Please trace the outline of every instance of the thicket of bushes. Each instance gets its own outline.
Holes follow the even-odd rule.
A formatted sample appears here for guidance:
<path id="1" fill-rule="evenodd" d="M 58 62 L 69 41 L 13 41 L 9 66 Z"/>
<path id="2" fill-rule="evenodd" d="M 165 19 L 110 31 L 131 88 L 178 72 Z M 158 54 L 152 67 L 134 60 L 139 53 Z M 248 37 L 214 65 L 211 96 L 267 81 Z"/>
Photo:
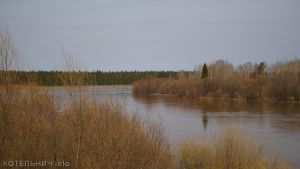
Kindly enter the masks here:
<path id="1" fill-rule="evenodd" d="M 234 129 L 228 129 L 221 134 L 213 141 L 209 143 L 200 143 L 193 141 L 188 141 L 182 144 L 180 151 L 179 158 L 179 169 L 289 169 L 290 167 L 275 157 L 267 159 L 265 156 L 261 146 L 252 141 L 248 139 L 239 132 Z"/>
<path id="2" fill-rule="evenodd" d="M 256 74 L 247 76 L 243 73 L 232 72 L 232 76 L 216 77 L 198 78 L 168 79 L 155 79 L 138 81 L 133 85 L 134 93 L 139 94 L 170 94 L 182 97 L 194 98 L 201 97 L 207 97 L 226 98 L 233 99 L 256 100 L 269 100 L 273 101 L 278 100 L 287 100 L 300 101 L 300 71 L 289 71 L 285 69 L 277 72 L 273 71 L 262 74 Z M 300 65 L 300 61 L 296 61 Z"/>
<path id="3" fill-rule="evenodd" d="M 60 107 L 51 91 L 34 87 L 29 87 L 18 91 L 14 89 L 9 102 L 5 102 L 6 98 L 4 98 L 6 94 L 2 87 L 0 91 L 0 110 L 1 128 L 0 132 L 1 138 L 0 146 L 1 164 L 1 168 L 3 167 L 2 162 L 6 160 L 26 160 L 37 161 L 41 160 L 56 161 L 64 160 L 70 162 L 70 168 L 105 168 L 109 169 L 122 168 L 127 169 L 131 168 L 162 169 L 171 168 L 172 163 L 172 157 L 168 145 L 163 138 L 161 134 L 161 129 L 157 126 L 143 123 L 141 118 L 137 115 L 129 116 L 121 106 L 115 103 L 107 102 L 97 103 L 73 93 L 70 104 L 64 107 Z M 49 165 L 45 168 L 55 168 Z M 20 168 L 15 166 L 12 168 Z"/>
<path id="4" fill-rule="evenodd" d="M 17 51 L 14 47 L 10 32 L 0 33 L 0 168 L 56 168 L 56 162 L 53 167 L 52 162 L 65 161 L 69 163 L 69 168 L 82 169 L 89 169 L 93 168 L 106 169 L 166 169 L 172 167 L 172 155 L 167 144 L 163 138 L 160 126 L 147 124 L 143 123 L 141 118 L 137 115 L 129 116 L 123 108 L 116 103 L 107 102 L 97 103 L 96 101 L 90 100 L 91 96 L 86 96 L 82 94 L 82 87 L 73 90 L 66 87 L 69 86 L 82 86 L 86 84 L 87 73 L 82 71 L 79 64 L 67 53 L 64 54 L 64 64 L 65 71 L 57 74 L 56 78 L 65 86 L 68 94 L 68 100 L 61 100 L 55 96 L 55 92 L 48 88 L 41 88 L 34 86 L 14 86 L 18 79 L 18 71 L 16 74 Z M 35 74 L 31 74 L 27 77 L 30 83 L 40 85 Z M 148 74 L 142 74 L 142 78 L 150 74 L 158 75 L 156 71 Z M 27 162 L 30 161 L 35 165 L 37 160 L 37 166 L 32 166 Z M 40 164 L 40 161 L 47 161 L 47 163 Z M 126 75 L 136 75 L 135 73 L 129 74 Z M 45 74 L 45 78 L 50 78 Z M 116 79 L 107 79 L 111 81 Z"/>

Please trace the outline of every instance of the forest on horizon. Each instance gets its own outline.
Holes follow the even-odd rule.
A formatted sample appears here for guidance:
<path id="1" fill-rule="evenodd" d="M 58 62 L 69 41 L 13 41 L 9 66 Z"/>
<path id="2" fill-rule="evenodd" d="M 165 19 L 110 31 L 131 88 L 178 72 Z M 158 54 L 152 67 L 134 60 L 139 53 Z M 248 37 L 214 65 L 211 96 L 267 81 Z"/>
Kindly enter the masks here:
<path id="1" fill-rule="evenodd" d="M 43 70 L 35 71 L 9 71 L 13 78 L 13 83 L 22 85 L 33 84 L 43 86 L 60 86 L 64 85 L 61 79 L 68 74 L 72 74 L 83 77 L 83 85 L 130 85 L 139 80 L 162 79 L 190 79 L 190 80 L 202 78 L 203 73 L 207 73 L 206 77 L 215 79 L 234 78 L 232 77 L 254 79 L 258 77 L 269 77 L 281 73 L 294 74 L 296 78 L 299 71 L 300 73 L 300 60 L 296 59 L 284 62 L 278 62 L 274 64 L 269 64 L 265 62 L 255 63 L 249 62 L 236 66 L 226 60 L 220 59 L 210 64 L 200 64 L 195 67 L 193 71 L 184 70 L 180 71 L 98 71 L 82 71 L 78 70 L 72 71 L 41 71 Z M 203 65 L 207 66 L 207 72 L 203 72 Z"/>

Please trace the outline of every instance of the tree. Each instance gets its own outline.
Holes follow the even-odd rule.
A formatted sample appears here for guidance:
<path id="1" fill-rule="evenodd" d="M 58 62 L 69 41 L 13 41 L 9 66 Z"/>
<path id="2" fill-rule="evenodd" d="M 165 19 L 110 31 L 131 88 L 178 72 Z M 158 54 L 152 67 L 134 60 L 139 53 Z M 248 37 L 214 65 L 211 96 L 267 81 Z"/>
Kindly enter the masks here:
<path id="1" fill-rule="evenodd" d="M 251 74 L 251 73 L 255 72 L 255 68 L 253 64 L 250 62 L 248 62 L 243 64 L 239 66 L 238 66 L 237 70 L 240 76 L 249 78 Z"/>
<path id="2" fill-rule="evenodd" d="M 82 90 L 84 84 L 85 74 L 81 67 L 80 62 L 73 57 L 69 52 L 63 51 L 62 53 L 64 57 L 64 70 L 65 68 L 64 74 L 61 78 L 62 81 L 65 86 L 77 86 L 77 90 L 70 90 L 66 89 L 67 92 L 69 96 L 69 98 L 71 102 L 71 108 L 75 115 L 75 119 L 71 120 L 74 126 L 70 132 L 66 132 L 69 134 L 68 138 L 72 138 L 72 135 L 75 136 L 74 140 L 69 140 L 72 145 L 73 149 L 73 154 L 72 155 L 74 159 L 74 165 L 76 169 L 82 168 L 81 163 L 83 151 L 83 147 L 84 133 L 86 132 L 83 127 L 86 122 L 85 119 L 86 114 L 83 112 L 86 112 L 85 107 L 86 102 L 84 102 L 88 99 L 84 97 L 82 93 L 83 88 Z"/>
<path id="3" fill-rule="evenodd" d="M 202 73 L 201 78 L 203 79 L 208 77 L 208 69 L 206 64 L 205 62 L 202 68 Z"/>
<path id="4" fill-rule="evenodd" d="M 263 75 L 267 66 L 266 62 L 261 62 L 257 67 L 257 72 L 259 75 Z"/>
<path id="5" fill-rule="evenodd" d="M 223 59 L 219 60 L 218 60 L 213 63 L 209 65 L 209 69 L 210 71 L 211 77 L 221 78 L 225 78 L 231 76 L 232 76 L 232 75 L 234 71 L 234 67 L 231 63 L 226 60 L 221 60 Z"/>
<path id="6" fill-rule="evenodd" d="M 14 46 L 13 42 L 12 37 L 8 31 L 3 33 L 0 32 L 0 80 L 3 86 L 4 87 L 0 86 L 0 121 L 1 119 L 0 126 L 0 160 L 2 163 L 2 160 L 6 157 L 8 152 L 9 152 L 8 147 L 9 140 L 11 129 L 11 113 L 13 96 L 12 81 L 13 79 L 11 71 L 15 70 L 16 69 L 17 57 L 17 50 Z"/>
<path id="7" fill-rule="evenodd" d="M 8 32 L 0 33 L 0 70 L 1 80 L 5 87 L 9 86 L 12 82 L 12 79 L 11 74 L 9 71 L 15 70 L 15 69 L 17 65 L 17 59 L 18 55 L 17 54 L 17 50 L 14 46 L 13 41 L 11 34 L 7 31 Z"/>

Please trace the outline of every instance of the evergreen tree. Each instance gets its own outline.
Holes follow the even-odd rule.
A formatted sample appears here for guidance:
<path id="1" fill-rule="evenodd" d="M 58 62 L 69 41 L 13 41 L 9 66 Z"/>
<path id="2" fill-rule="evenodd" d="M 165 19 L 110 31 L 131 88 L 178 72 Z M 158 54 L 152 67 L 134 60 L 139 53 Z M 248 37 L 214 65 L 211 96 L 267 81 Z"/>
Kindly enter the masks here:
<path id="1" fill-rule="evenodd" d="M 266 66 L 266 62 L 262 62 L 258 65 L 257 69 L 257 73 L 261 75 L 264 73 L 267 65 Z"/>
<path id="2" fill-rule="evenodd" d="M 208 77 L 208 69 L 206 64 L 205 62 L 202 68 L 202 73 L 201 78 L 203 79 Z"/>

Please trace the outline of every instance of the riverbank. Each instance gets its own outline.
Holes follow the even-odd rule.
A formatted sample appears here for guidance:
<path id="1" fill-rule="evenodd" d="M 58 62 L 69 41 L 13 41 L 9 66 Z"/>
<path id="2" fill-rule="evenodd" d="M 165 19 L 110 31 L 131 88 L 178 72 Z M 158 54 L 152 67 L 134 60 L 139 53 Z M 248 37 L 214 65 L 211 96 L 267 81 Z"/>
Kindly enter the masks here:
<path id="1" fill-rule="evenodd" d="M 220 78 L 208 79 L 210 78 L 202 79 L 186 79 L 182 80 L 170 79 L 159 79 L 143 80 L 135 82 L 133 86 L 133 90 L 135 94 L 139 94 L 174 95 L 178 97 L 193 99 L 208 99 L 215 98 L 228 100 L 245 101 L 260 101 L 275 102 L 279 101 L 294 102 L 300 102 L 300 78 L 300 74 L 296 75 L 285 75 L 281 74 L 279 75 L 275 75 L 271 77 L 264 77 L 252 79 L 240 78 L 225 78 L 227 79 Z"/>
<path id="2" fill-rule="evenodd" d="M 71 95 L 71 104 L 65 107 L 60 107 L 60 103 L 55 100 L 53 94 L 47 90 L 42 90 L 41 88 L 31 87 L 30 90 L 25 90 L 19 95 L 18 91 L 11 90 L 11 93 L 0 92 L 1 121 L 6 121 L 9 127 L 4 130 L 9 137 L 6 138 L 6 143 L 4 148 L 8 153 L 3 154 L 5 159 L 22 159 L 23 155 L 28 159 L 32 160 L 47 159 L 56 159 L 69 160 L 71 168 L 133 168 L 190 169 L 194 169 L 194 161 L 198 167 L 203 166 L 202 168 L 207 169 L 214 167 L 220 169 L 226 169 L 226 165 L 233 169 L 237 168 L 237 164 L 245 169 L 253 169 L 250 167 L 259 165 L 261 169 L 272 168 L 274 164 L 278 169 L 287 169 L 280 160 L 274 160 L 268 158 L 262 154 L 257 158 L 257 150 L 254 142 L 247 142 L 247 144 L 240 144 L 242 140 L 248 140 L 248 138 L 239 135 L 239 131 L 235 132 L 225 132 L 225 135 L 218 135 L 218 141 L 216 145 L 222 145 L 231 147 L 239 152 L 239 154 L 226 151 L 220 146 L 215 149 L 210 149 L 211 145 L 207 145 L 202 142 L 197 142 L 190 145 L 185 143 L 181 146 L 178 158 L 175 152 L 169 149 L 169 143 L 163 136 L 162 128 L 157 124 L 147 124 L 140 115 L 128 116 L 125 109 L 117 103 L 112 103 L 111 101 L 98 103 L 94 102 L 90 96 L 76 92 Z M 11 104 L 7 104 L 5 94 L 12 94 Z M 227 159 L 228 156 L 234 157 L 235 163 Z M 255 155 L 255 165 L 249 163 Z M 7 119 L 3 118 L 3 113 L 9 114 Z M 3 105 L 9 109 L 4 109 Z M 215 161 L 216 157 L 220 160 Z M 203 151 L 208 154 L 202 154 Z M 215 154 L 216 150 L 220 151 Z M 237 138 L 232 140 L 229 138 Z"/>

